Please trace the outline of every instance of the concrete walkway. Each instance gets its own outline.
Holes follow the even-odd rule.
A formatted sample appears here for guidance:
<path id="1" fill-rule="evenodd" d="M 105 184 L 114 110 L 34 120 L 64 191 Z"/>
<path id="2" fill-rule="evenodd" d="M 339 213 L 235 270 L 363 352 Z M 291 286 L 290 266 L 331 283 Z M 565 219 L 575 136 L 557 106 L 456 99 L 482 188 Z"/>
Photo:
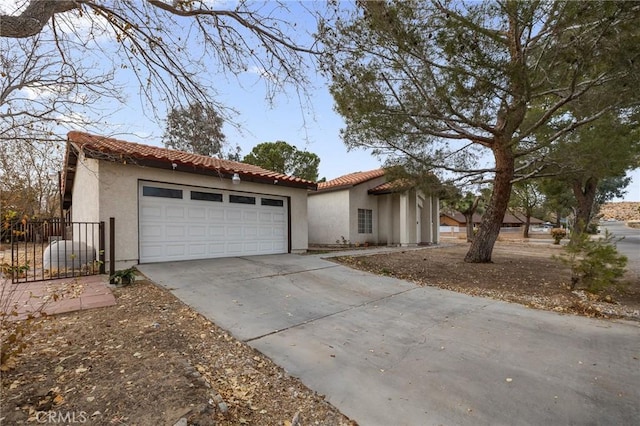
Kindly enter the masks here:
<path id="1" fill-rule="evenodd" d="M 517 305 L 427 287 L 422 289 L 408 282 L 350 269 L 315 256 L 278 255 L 141 265 L 139 270 L 225 329 L 264 353 L 315 391 L 326 395 L 328 401 L 362 425 L 439 425 L 637 424 L 640 414 L 640 323 L 597 320 L 533 310 Z"/>
<path id="2" fill-rule="evenodd" d="M 116 301 L 107 283 L 109 277 L 99 275 L 14 284 L 9 281 L 0 288 L 0 309 L 14 311 L 19 315 L 8 316 L 9 320 L 18 320 L 26 318 L 30 314 L 38 313 L 42 311 L 50 315 L 76 311 L 81 310 L 115 305 Z"/>

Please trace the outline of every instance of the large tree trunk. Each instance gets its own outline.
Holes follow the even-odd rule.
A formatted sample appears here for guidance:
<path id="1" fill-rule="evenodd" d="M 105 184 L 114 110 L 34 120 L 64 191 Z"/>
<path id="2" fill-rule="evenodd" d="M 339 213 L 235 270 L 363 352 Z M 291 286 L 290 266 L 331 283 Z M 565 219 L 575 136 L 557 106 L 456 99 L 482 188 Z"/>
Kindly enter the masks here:
<path id="1" fill-rule="evenodd" d="M 496 171 L 493 189 L 490 201 L 487 209 L 484 214 L 477 233 L 465 257 L 465 262 L 474 263 L 487 263 L 491 262 L 492 251 L 500 231 L 501 226 L 507 209 L 511 193 L 512 181 L 514 174 L 515 163 L 513 155 L 507 143 L 497 144 L 493 151 L 496 164 Z"/>
<path id="2" fill-rule="evenodd" d="M 572 189 L 577 202 L 577 207 L 575 210 L 575 216 L 574 225 L 569 243 L 575 243 L 581 234 L 584 233 L 590 222 L 595 198 L 597 190 L 598 179 L 594 178 L 588 178 L 584 183 L 579 180 L 572 181 Z"/>

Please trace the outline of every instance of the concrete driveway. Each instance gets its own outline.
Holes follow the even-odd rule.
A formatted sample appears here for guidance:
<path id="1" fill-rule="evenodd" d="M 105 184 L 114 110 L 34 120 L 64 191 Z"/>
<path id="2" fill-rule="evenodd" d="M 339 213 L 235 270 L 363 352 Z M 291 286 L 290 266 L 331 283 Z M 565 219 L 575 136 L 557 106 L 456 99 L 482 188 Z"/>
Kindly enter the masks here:
<path id="1" fill-rule="evenodd" d="M 152 280 L 170 289 L 175 295 L 226 330 L 255 347 L 315 391 L 327 395 L 327 400 L 361 425 L 586 425 L 633 425 L 640 419 L 640 323 L 605 321 L 532 310 L 521 306 L 432 288 L 420 288 L 408 282 L 353 270 L 314 256 L 276 255 L 140 265 L 139 269 Z"/>

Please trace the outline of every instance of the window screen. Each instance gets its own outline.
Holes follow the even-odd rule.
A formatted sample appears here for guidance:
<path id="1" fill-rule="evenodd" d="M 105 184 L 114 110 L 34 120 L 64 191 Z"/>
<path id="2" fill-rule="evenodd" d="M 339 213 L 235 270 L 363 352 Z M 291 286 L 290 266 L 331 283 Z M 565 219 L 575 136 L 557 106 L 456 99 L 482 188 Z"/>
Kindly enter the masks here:
<path id="1" fill-rule="evenodd" d="M 281 207 L 284 205 L 283 200 L 266 198 L 262 198 L 261 201 L 261 205 L 266 206 L 276 206 Z"/>
<path id="2" fill-rule="evenodd" d="M 251 204 L 256 204 L 256 198 L 254 197 L 246 196 L 230 195 L 229 197 L 229 201 L 230 203 Z"/>
<path id="3" fill-rule="evenodd" d="M 358 209 L 358 233 L 363 234 L 371 234 L 373 229 L 372 224 L 372 210 L 368 209 Z"/>
<path id="4" fill-rule="evenodd" d="M 143 196 L 158 197 L 168 198 L 183 199 L 183 191 L 178 189 L 173 189 L 147 186 L 143 186 Z"/>
<path id="5" fill-rule="evenodd" d="M 197 200 L 217 202 L 222 202 L 223 198 L 222 194 L 218 193 L 211 193 L 195 191 L 191 191 L 191 200 Z"/>

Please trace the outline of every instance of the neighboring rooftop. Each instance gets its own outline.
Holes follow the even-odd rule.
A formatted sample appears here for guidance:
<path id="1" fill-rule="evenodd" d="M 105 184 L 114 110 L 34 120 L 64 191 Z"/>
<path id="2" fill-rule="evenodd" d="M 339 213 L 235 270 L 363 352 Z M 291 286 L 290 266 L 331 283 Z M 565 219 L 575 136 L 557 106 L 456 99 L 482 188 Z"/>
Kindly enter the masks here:
<path id="1" fill-rule="evenodd" d="M 526 221 L 526 217 L 519 213 L 512 214 L 506 213 L 503 219 L 503 225 L 523 225 Z M 466 224 L 466 218 L 461 212 L 453 210 L 455 211 L 441 212 L 440 215 L 449 217 L 461 224 Z M 530 217 L 530 224 L 535 225 L 539 225 L 545 222 L 535 217 Z M 479 224 L 482 219 L 481 215 L 474 213 L 472 219 L 474 224 Z"/>
<path id="2" fill-rule="evenodd" d="M 397 179 L 392 181 L 388 181 L 368 190 L 368 194 L 379 195 L 393 193 L 402 192 L 415 186 L 413 182 L 407 179 Z"/>
<path id="3" fill-rule="evenodd" d="M 361 172 L 356 172 L 341 176 L 337 178 L 324 182 L 318 183 L 318 191 L 324 191 L 348 188 L 385 175 L 385 170 L 381 168 L 373 170 Z"/>

